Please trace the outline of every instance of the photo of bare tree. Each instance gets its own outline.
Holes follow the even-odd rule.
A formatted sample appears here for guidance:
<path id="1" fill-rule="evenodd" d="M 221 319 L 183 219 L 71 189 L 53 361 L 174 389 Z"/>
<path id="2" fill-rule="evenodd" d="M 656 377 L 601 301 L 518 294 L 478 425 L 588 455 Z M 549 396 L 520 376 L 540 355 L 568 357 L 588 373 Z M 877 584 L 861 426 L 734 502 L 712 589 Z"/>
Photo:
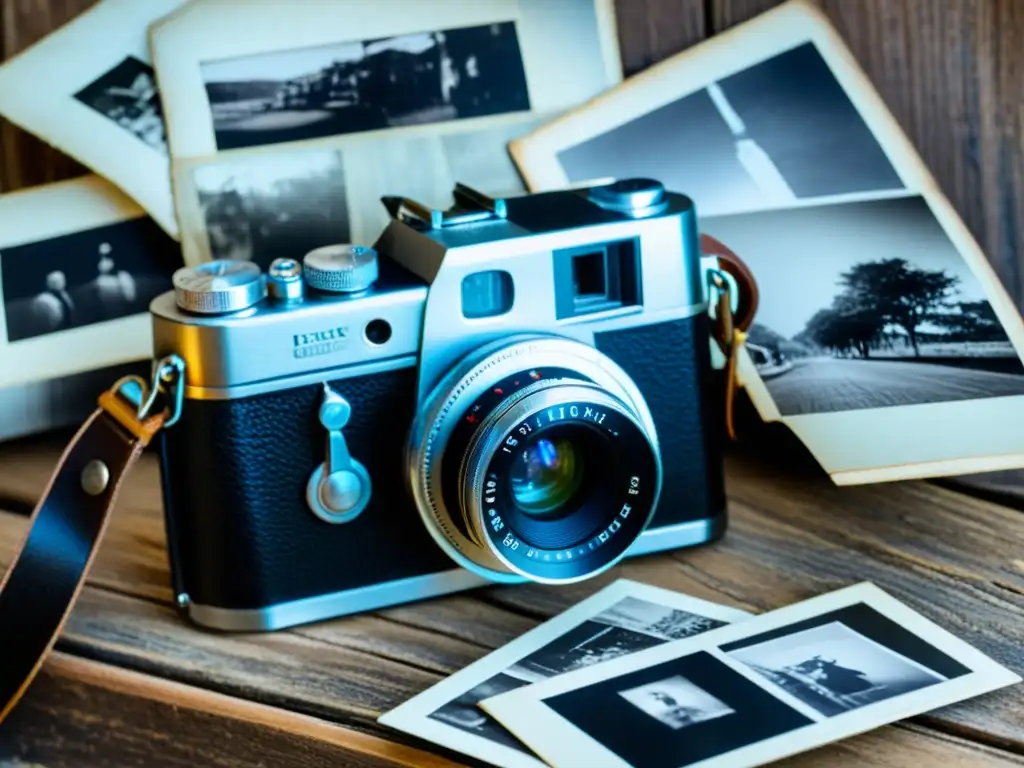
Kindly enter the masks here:
<path id="1" fill-rule="evenodd" d="M 703 218 L 702 229 L 740 254 L 757 276 L 763 300 L 746 344 L 759 374 L 781 414 L 792 415 L 987 398 L 1024 394 L 1024 366 L 978 281 L 921 196 L 908 196 Z"/>

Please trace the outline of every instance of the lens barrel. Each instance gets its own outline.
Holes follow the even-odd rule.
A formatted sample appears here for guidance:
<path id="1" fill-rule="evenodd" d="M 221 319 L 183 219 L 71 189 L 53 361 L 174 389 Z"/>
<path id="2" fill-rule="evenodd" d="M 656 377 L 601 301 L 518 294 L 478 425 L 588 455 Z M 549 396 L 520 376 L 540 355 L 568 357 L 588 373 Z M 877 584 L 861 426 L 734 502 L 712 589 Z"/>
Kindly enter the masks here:
<path id="1" fill-rule="evenodd" d="M 463 360 L 433 392 L 412 431 L 409 456 L 409 475 L 420 512 L 434 539 L 461 565 L 495 581 L 531 580 L 546 583 L 566 583 L 591 577 L 617 563 L 650 522 L 661 488 L 661 462 L 652 420 L 638 390 L 620 368 L 592 347 L 562 338 L 534 337 L 489 345 Z"/>

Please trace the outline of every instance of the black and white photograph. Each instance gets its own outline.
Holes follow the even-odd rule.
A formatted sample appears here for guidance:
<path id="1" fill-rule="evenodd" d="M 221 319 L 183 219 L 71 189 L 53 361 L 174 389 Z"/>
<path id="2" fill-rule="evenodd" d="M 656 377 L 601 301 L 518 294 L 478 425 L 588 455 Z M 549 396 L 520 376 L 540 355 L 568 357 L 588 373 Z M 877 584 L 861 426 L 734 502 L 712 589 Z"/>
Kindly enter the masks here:
<path id="1" fill-rule="evenodd" d="M 372 39 L 204 62 L 201 71 L 211 110 L 218 150 L 294 141 L 412 125 L 427 124 L 531 110 L 530 100 L 515 22 L 504 22 Z"/>
<path id="2" fill-rule="evenodd" d="M 147 312 L 152 299 L 171 288 L 171 275 L 181 264 L 179 246 L 147 216 L 69 234 L 0 249 L 0 273 L 8 344 Z"/>
<path id="3" fill-rule="evenodd" d="M 628 596 L 551 640 L 544 646 L 523 657 L 503 671 L 439 708 L 431 716 L 447 723 L 502 742 L 517 748 L 515 739 L 475 705 L 479 701 L 507 690 L 632 653 L 669 641 L 691 636 L 725 625 L 725 621 L 633 597 Z"/>
<path id="4" fill-rule="evenodd" d="M 507 674 L 532 682 L 636 652 L 661 643 L 695 635 L 725 625 L 724 621 L 631 597 L 627 597 L 525 657 L 507 670 Z"/>
<path id="5" fill-rule="evenodd" d="M 281 149 L 254 155 L 246 155 L 199 165 L 192 169 L 192 178 L 211 259 L 253 260 L 265 270 L 274 259 L 284 254 L 299 258 L 315 248 L 333 243 L 349 241 L 349 219 L 342 154 L 336 149 L 303 148 Z"/>
<path id="6" fill-rule="evenodd" d="M 667 678 L 618 692 L 622 697 L 639 709 L 672 729 L 676 730 L 719 717 L 734 714 L 735 710 L 696 685 L 681 675 L 674 675 Z"/>
<path id="7" fill-rule="evenodd" d="M 622 657 L 670 641 L 694 636 L 748 617 L 745 612 L 623 579 L 615 582 L 584 601 L 384 715 L 380 722 L 499 765 L 532 768 L 543 766 L 518 739 L 478 705 L 482 700 L 578 669 L 591 668 L 609 660 Z"/>
<path id="8" fill-rule="evenodd" d="M 180 236 L 173 198 L 169 134 L 166 104 L 159 93 L 149 52 L 148 31 L 150 25 L 183 6 L 186 0 L 103 0 L 82 6 L 82 11 L 0 64 L 0 116 L 117 186 L 176 241 Z"/>
<path id="9" fill-rule="evenodd" d="M 658 179 L 668 188 L 692 197 L 701 215 L 770 208 L 815 198 L 898 190 L 904 187 L 887 156 L 813 43 L 808 42 L 772 57 L 599 134 L 557 152 L 557 160 L 571 184 L 599 178 L 645 177 Z"/>
<path id="10" fill-rule="evenodd" d="M 758 373 L 780 413 L 787 416 L 1024 395 L 1024 365 L 977 278 L 921 196 L 910 196 L 703 218 L 702 230 L 738 253 L 758 278 L 761 301 L 746 344 Z"/>
<path id="11" fill-rule="evenodd" d="M 168 151 L 163 113 L 152 67 L 134 56 L 130 55 L 113 68 L 74 94 L 75 98 L 122 128 L 152 149 L 167 157 Z"/>
<path id="12" fill-rule="evenodd" d="M 838 621 L 734 651 L 729 654 L 776 685 L 828 717 L 942 682 L 945 678 L 854 631 Z"/>
<path id="13" fill-rule="evenodd" d="M 860 582 L 703 633 L 511 690 L 482 700 L 479 705 L 552 768 L 599 765 L 611 768 L 680 768 L 700 763 L 701 768 L 742 768 L 768 763 L 1022 681 L 1019 676 L 872 583 Z"/>
<path id="14" fill-rule="evenodd" d="M 782 701 L 706 651 L 697 651 L 654 665 L 603 679 L 566 692 L 544 697 L 543 705 L 580 733 L 599 744 L 632 768 L 678 768 L 813 724 L 813 719 Z M 594 760 L 584 752 L 577 755 L 571 766 L 609 765 L 605 760 Z"/>

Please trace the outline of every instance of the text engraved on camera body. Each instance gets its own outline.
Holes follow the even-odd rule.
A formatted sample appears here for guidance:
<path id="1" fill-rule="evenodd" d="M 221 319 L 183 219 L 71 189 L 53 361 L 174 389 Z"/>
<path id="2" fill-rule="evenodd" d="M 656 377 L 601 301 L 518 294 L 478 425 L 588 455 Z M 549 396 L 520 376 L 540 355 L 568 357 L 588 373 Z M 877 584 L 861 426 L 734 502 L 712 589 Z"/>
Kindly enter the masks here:
<path id="1" fill-rule="evenodd" d="M 302 359 L 331 353 L 338 351 L 344 347 L 348 339 L 348 327 L 333 327 L 314 331 L 294 334 L 292 338 L 293 342 L 292 347 L 294 357 Z"/>

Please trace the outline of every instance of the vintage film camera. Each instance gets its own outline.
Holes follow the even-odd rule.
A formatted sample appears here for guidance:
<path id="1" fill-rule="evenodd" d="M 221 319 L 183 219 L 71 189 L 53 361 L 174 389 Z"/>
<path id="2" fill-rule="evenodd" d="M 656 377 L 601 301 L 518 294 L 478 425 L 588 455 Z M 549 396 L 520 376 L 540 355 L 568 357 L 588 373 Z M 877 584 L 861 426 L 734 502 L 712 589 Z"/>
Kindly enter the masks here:
<path id="1" fill-rule="evenodd" d="M 161 433 L 162 479 L 172 576 L 179 604 L 194 623 L 224 630 L 269 630 L 499 582 L 565 583 L 592 577 L 627 556 L 697 545 L 716 539 L 726 526 L 720 434 L 712 399 L 708 306 L 695 212 L 691 200 L 647 179 L 494 200 L 459 184 L 451 210 L 432 210 L 405 198 L 384 198 L 391 220 L 373 247 L 342 245 L 320 248 L 299 259 L 277 259 L 265 274 L 251 262 L 215 261 L 177 271 L 173 290 L 152 302 L 155 356 L 178 355 L 185 363 L 182 409 L 175 423 Z"/>

